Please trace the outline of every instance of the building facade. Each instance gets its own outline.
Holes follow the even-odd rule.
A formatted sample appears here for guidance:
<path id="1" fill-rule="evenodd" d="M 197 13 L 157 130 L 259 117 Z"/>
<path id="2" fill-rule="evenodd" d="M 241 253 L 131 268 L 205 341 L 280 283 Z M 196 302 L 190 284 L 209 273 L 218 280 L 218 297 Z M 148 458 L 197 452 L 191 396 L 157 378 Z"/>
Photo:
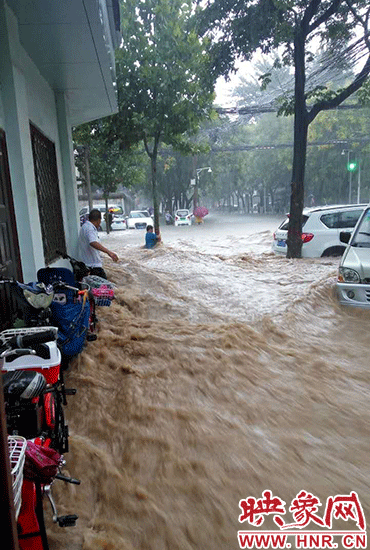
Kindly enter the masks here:
<path id="1" fill-rule="evenodd" d="M 77 192 L 73 154 L 72 127 L 117 112 L 114 50 L 120 45 L 118 0 L 25 0 L 0 0 L 0 267 L 2 275 L 13 276 L 26 282 L 35 280 L 37 270 L 48 265 L 63 265 L 58 250 L 74 256 L 79 226 Z"/>

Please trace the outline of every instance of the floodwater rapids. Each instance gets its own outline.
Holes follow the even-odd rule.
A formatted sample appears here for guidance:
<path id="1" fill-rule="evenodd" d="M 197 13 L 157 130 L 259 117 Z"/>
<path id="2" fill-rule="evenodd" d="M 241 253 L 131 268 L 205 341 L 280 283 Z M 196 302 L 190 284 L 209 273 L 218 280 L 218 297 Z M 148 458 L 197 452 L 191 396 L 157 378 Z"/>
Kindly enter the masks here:
<path id="1" fill-rule="evenodd" d="M 162 228 L 163 243 L 153 250 L 143 249 L 144 233 L 137 230 L 104 235 L 102 243 L 119 253 L 119 263 L 104 262 L 110 279 L 117 284 L 116 298 L 110 307 L 98 307 L 98 341 L 89 343 L 65 374 L 68 387 L 77 387 L 77 395 L 68 398 L 66 414 L 70 430 L 70 451 L 66 456 L 68 472 L 82 481 L 79 487 L 56 481 L 53 488 L 60 514 L 78 513 L 77 527 L 64 529 L 49 525 L 50 550 L 230 550 L 239 548 L 237 531 L 258 528 L 239 522 L 239 500 L 252 496 L 259 500 L 266 489 L 287 503 L 286 523 L 294 521 L 288 506 L 302 489 L 321 499 L 317 514 L 322 518 L 328 496 L 358 494 L 365 516 L 370 519 L 369 424 L 370 372 L 370 311 L 340 308 L 335 291 L 338 258 L 290 260 L 270 253 L 272 233 L 280 220 L 256 217 L 230 219 L 210 215 L 202 226 Z M 357 529 L 355 520 L 334 522 L 338 529 Z M 264 529 L 278 529 L 269 515 L 263 523 Z M 306 527 L 315 530 L 315 522 Z"/>

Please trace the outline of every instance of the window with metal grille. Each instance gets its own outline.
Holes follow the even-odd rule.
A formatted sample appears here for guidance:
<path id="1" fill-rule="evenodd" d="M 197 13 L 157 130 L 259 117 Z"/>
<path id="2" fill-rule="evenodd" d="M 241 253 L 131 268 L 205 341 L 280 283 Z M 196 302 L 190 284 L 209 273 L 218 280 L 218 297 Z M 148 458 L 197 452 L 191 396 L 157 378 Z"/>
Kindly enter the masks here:
<path id="1" fill-rule="evenodd" d="M 66 253 L 66 247 L 61 203 L 56 160 L 55 145 L 47 138 L 34 126 L 30 123 L 30 129 L 33 155 L 35 176 L 39 210 L 45 260 L 46 266 L 59 257 L 56 250 Z"/>

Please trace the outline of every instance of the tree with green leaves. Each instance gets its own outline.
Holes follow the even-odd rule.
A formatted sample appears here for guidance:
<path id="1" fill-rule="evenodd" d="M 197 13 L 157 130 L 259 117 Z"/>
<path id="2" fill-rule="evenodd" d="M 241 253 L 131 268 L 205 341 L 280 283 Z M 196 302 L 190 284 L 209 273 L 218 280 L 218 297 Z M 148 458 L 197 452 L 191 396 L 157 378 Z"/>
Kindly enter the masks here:
<path id="1" fill-rule="evenodd" d="M 294 139 L 290 207 L 290 225 L 288 235 L 288 257 L 299 258 L 301 254 L 302 213 L 304 202 L 304 184 L 307 144 L 308 127 L 321 111 L 335 108 L 357 91 L 366 81 L 370 72 L 370 45 L 369 30 L 370 8 L 369 0 L 213 0 L 202 6 L 200 17 L 203 33 L 213 38 L 214 73 L 227 75 L 239 57 L 249 60 L 257 50 L 267 55 L 281 49 L 280 64 L 294 67 L 294 88 L 292 94 L 282 98 L 280 114 L 294 114 Z M 315 58 L 314 49 L 318 42 L 326 53 L 322 61 L 321 74 L 324 68 L 336 66 L 341 71 L 352 65 L 359 65 L 352 79 L 343 86 L 334 90 L 327 87 L 325 77 L 320 77 L 320 71 L 308 81 L 310 62 Z M 264 84 L 268 84 L 270 75 L 265 75 Z"/>
<path id="2" fill-rule="evenodd" d="M 87 177 L 90 177 L 90 183 L 93 188 L 102 190 L 104 201 L 108 212 L 108 202 L 110 194 L 115 192 L 120 184 L 132 189 L 136 186 L 142 186 L 146 176 L 145 166 L 143 164 L 143 155 L 138 153 L 134 146 L 129 150 L 121 149 L 118 141 L 112 141 L 110 137 L 110 130 L 113 116 L 77 126 L 73 131 L 73 137 L 77 153 L 76 158 L 76 165 L 81 176 L 82 182 L 86 182 Z M 86 155 L 88 155 L 89 175 L 87 174 Z M 107 228 L 109 233 L 109 224 Z"/>
<path id="3" fill-rule="evenodd" d="M 157 161 L 160 143 L 164 143 L 189 154 L 193 152 L 195 146 L 190 143 L 188 136 L 197 131 L 200 121 L 211 116 L 215 77 L 211 74 L 207 49 L 207 39 L 199 39 L 192 16 L 193 8 L 191 0 L 144 0 L 138 3 L 134 0 L 125 0 L 121 2 L 123 47 L 116 54 L 119 113 L 113 117 L 110 132 L 110 140 L 119 143 L 121 148 L 130 147 L 131 143 L 143 142 L 146 152 L 150 158 L 155 230 L 159 232 L 159 208 L 157 190 Z"/>

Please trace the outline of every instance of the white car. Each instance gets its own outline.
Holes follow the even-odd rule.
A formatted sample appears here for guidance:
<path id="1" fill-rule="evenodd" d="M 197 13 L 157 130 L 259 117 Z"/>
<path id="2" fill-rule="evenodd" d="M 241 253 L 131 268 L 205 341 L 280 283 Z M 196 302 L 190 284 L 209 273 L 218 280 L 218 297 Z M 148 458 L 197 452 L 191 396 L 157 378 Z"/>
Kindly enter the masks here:
<path id="1" fill-rule="evenodd" d="M 127 228 L 126 221 L 122 208 L 119 206 L 109 206 L 109 211 L 111 211 L 113 218 L 111 226 L 112 231 L 120 230 L 124 230 Z M 102 219 L 100 227 L 101 230 L 106 231 L 106 219 L 105 221 L 106 207 L 99 205 L 92 208 L 97 209 L 102 213 Z M 84 207 L 79 211 L 80 219 L 81 224 L 87 217 L 89 212 L 89 207 Z"/>
<path id="2" fill-rule="evenodd" d="M 358 222 L 352 234 L 348 232 L 341 232 L 341 239 L 344 244 L 348 244 L 340 263 L 337 282 L 337 289 L 339 300 L 342 305 L 354 306 L 364 308 L 370 308 L 370 205 L 367 206 Z"/>
<path id="3" fill-rule="evenodd" d="M 127 229 L 145 229 L 149 225 L 153 225 L 153 220 L 148 211 L 131 211 L 127 220 Z"/>
<path id="4" fill-rule="evenodd" d="M 304 209 L 303 213 L 302 234 L 302 256 L 307 258 L 327 256 L 341 256 L 345 250 L 345 246 L 340 240 L 340 232 L 353 229 L 365 208 L 365 204 L 357 204 L 355 205 L 343 205 L 316 207 Z M 287 238 L 289 223 L 289 216 L 281 224 L 274 234 L 272 248 L 275 253 L 286 255 L 287 251 Z"/>
<path id="5" fill-rule="evenodd" d="M 111 231 L 124 230 L 126 230 L 127 227 L 126 222 L 124 215 L 118 214 L 114 214 L 113 212 L 113 219 L 111 225 Z M 104 218 L 104 214 L 103 212 L 102 217 L 103 215 L 100 228 L 104 231 L 106 231 L 106 221 Z"/>
<path id="6" fill-rule="evenodd" d="M 192 215 L 188 209 L 180 209 L 175 212 L 174 224 L 175 226 L 184 225 L 191 225 L 192 223 Z"/>

